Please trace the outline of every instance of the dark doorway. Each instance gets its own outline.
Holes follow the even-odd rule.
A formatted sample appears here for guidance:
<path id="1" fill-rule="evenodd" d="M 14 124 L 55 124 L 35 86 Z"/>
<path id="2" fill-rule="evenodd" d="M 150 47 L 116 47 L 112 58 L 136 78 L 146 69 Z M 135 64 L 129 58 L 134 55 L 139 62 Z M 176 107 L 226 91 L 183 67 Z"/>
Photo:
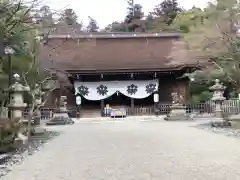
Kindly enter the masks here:
<path id="1" fill-rule="evenodd" d="M 120 93 L 115 93 L 115 94 L 104 100 L 104 104 L 107 105 L 105 104 L 109 104 L 110 107 L 123 106 L 130 106 L 131 102 L 131 99 L 128 97 Z"/>
<path id="2" fill-rule="evenodd" d="M 153 106 L 154 104 L 153 98 L 153 94 L 147 97 L 148 98 L 140 99 L 134 99 L 134 103 L 135 107 L 148 106 Z"/>
<path id="3" fill-rule="evenodd" d="M 82 107 L 85 109 L 100 109 L 100 103 L 101 105 L 100 101 L 94 101 L 88 100 L 82 97 Z"/>

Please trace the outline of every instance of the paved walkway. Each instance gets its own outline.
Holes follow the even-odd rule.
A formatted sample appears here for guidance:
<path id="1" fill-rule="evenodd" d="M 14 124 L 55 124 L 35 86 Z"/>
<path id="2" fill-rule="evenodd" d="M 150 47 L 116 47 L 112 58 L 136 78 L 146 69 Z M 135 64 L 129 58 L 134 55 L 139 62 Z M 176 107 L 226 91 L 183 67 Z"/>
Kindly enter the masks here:
<path id="1" fill-rule="evenodd" d="M 102 180 L 203 180 L 240 180 L 240 140 L 199 130 L 188 126 L 188 124 L 183 122 L 175 122 L 153 121 L 146 122 L 134 121 L 117 121 L 119 122 L 77 123 L 72 126 L 65 126 L 57 127 L 58 130 L 63 131 L 62 135 L 49 142 L 42 150 L 27 158 L 21 165 L 14 167 L 13 171 L 1 179 L 6 180 Z"/>

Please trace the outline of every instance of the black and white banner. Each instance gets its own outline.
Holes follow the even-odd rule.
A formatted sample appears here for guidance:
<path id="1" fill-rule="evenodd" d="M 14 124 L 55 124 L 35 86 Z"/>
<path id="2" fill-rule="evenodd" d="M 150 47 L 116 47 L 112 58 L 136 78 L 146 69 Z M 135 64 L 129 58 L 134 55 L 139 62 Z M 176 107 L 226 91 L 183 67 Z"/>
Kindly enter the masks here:
<path id="1" fill-rule="evenodd" d="M 100 100 L 105 99 L 111 96 L 116 93 L 120 93 L 128 97 L 136 99 L 142 99 L 147 97 L 151 95 L 154 91 L 158 90 L 158 79 L 153 79 L 155 80 L 140 80 L 130 81 L 132 80 L 126 81 L 110 81 L 90 82 L 85 82 L 75 81 L 74 84 L 75 91 L 75 95 L 80 94 L 85 98 L 88 100 Z"/>

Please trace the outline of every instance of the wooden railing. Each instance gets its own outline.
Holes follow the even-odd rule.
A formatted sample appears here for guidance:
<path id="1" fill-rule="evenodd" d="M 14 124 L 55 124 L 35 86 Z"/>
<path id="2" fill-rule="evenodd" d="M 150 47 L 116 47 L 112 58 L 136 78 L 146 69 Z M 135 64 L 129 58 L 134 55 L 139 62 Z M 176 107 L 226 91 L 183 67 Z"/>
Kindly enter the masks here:
<path id="1" fill-rule="evenodd" d="M 149 115 L 153 115 L 156 113 L 156 109 L 159 115 L 165 115 L 169 113 L 170 112 L 170 108 L 172 104 L 163 104 L 159 103 L 156 107 L 155 109 L 154 106 L 148 106 L 134 107 L 132 110 L 130 107 L 126 107 L 127 115 L 128 116 L 140 116 Z M 188 103 L 184 104 L 185 109 L 187 114 L 188 113 L 207 114 L 213 114 L 214 112 L 215 107 L 215 103 L 211 101 L 209 101 L 205 103 Z M 236 114 L 240 113 L 240 101 L 238 100 L 227 100 L 225 101 L 224 101 L 222 106 L 224 113 L 229 114 Z M 41 111 L 41 118 L 44 119 L 50 119 L 52 116 L 53 109 L 47 108 L 42 108 Z M 72 117 L 76 117 L 76 113 L 77 111 L 76 107 L 71 107 L 73 108 L 69 108 L 69 116 Z M 26 109 L 23 114 L 23 115 L 26 119 L 28 112 Z"/>
<path id="2" fill-rule="evenodd" d="M 183 105 L 185 109 L 186 113 L 190 113 L 205 114 L 212 114 L 214 112 L 215 104 L 211 103 L 185 103 L 187 104 L 183 104 Z M 159 115 L 165 115 L 170 113 L 171 108 L 172 104 L 158 104 L 156 108 Z"/>
<path id="3" fill-rule="evenodd" d="M 187 103 L 182 105 L 186 108 L 186 113 L 190 113 L 205 114 L 214 114 L 215 104 L 213 101 L 209 101 L 205 103 Z M 236 114 L 240 113 L 240 101 L 238 100 L 227 100 L 223 102 L 222 107 L 223 108 L 223 112 L 227 114 Z M 159 113 L 160 114 L 168 114 L 170 111 L 171 104 L 158 104 L 157 109 L 158 107 Z"/>
<path id="4" fill-rule="evenodd" d="M 147 107 L 141 106 L 143 107 L 134 107 L 133 109 L 129 107 L 126 108 L 127 116 L 140 116 L 153 115 L 155 111 L 154 108 L 154 106 L 145 106 Z"/>
<path id="5" fill-rule="evenodd" d="M 224 102 L 222 106 L 224 112 L 228 114 L 236 114 L 240 113 L 240 101 L 238 100 L 228 100 L 224 101 Z"/>

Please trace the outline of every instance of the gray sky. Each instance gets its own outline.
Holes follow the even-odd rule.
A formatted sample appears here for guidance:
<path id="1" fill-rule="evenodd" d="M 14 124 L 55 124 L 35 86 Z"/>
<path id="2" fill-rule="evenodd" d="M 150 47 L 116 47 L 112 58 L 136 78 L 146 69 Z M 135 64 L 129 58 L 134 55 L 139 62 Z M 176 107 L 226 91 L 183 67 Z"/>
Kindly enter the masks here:
<path id="1" fill-rule="evenodd" d="M 127 0 L 43 0 L 43 3 L 49 5 L 52 9 L 56 10 L 60 10 L 64 8 L 72 8 L 77 14 L 79 18 L 79 20 L 82 20 L 84 24 L 88 24 L 88 16 L 90 16 L 95 19 L 96 19 L 101 29 L 102 28 L 103 28 L 114 21 L 121 21 L 125 18 L 126 12 Z M 141 4 L 145 13 L 145 15 L 153 9 L 154 5 L 155 5 L 161 2 L 163 0 L 135 0 L 135 4 Z M 194 5 L 203 8 L 209 0 L 179 0 L 179 2 L 183 7 L 187 9 L 192 7 Z"/>

